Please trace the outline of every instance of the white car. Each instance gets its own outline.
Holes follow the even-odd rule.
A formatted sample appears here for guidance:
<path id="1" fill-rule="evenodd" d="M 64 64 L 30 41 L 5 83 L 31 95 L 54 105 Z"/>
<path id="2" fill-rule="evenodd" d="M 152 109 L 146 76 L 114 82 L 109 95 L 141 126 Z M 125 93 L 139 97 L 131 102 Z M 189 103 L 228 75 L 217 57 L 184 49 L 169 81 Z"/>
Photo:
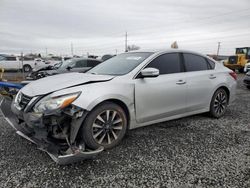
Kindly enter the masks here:
<path id="1" fill-rule="evenodd" d="M 211 59 L 201 54 L 193 52 L 180 50 L 165 50 L 163 51 L 138 51 L 120 54 L 103 62 L 91 69 L 86 73 L 69 73 L 46 77 L 30 83 L 22 88 L 11 103 L 1 102 L 1 109 L 8 122 L 16 129 L 18 134 L 38 145 L 42 150 L 47 152 L 58 164 L 64 164 L 81 159 L 85 159 L 96 155 L 104 149 L 111 149 L 121 142 L 127 130 L 161 122 L 201 113 L 209 112 L 212 117 L 218 118 L 223 116 L 226 112 L 227 107 L 235 99 L 236 81 L 236 73 Z"/>
<path id="2" fill-rule="evenodd" d="M 244 68 L 244 72 L 246 72 L 250 71 L 250 62 L 248 63 L 246 63 Z"/>
<path id="3" fill-rule="evenodd" d="M 24 61 L 22 62 L 18 57 L 14 56 L 5 55 L 1 54 L 0 57 L 0 68 L 2 68 L 6 70 L 19 70 L 23 69 L 25 73 L 26 72 L 30 72 L 38 63 L 35 61 Z M 45 62 L 38 62 L 41 64 L 45 64 Z"/>

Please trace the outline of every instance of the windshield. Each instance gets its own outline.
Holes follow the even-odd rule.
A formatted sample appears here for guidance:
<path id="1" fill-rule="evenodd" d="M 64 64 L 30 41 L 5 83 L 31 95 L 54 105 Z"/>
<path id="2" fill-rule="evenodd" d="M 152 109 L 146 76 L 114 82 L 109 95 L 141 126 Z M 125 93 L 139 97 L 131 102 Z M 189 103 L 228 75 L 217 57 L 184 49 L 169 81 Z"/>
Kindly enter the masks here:
<path id="1" fill-rule="evenodd" d="M 106 75 L 123 75 L 128 73 L 131 71 L 141 63 L 147 58 L 154 53 L 146 52 L 132 52 L 130 53 L 124 53 L 116 56 L 112 58 L 107 60 L 88 71 L 88 73 Z"/>
<path id="2" fill-rule="evenodd" d="M 62 66 L 63 62 L 62 60 L 61 62 L 54 64 L 53 69 L 58 69 Z"/>
<path id="3" fill-rule="evenodd" d="M 70 60 L 67 60 L 63 62 L 62 63 L 58 68 L 58 69 L 62 69 L 60 70 L 65 69 L 69 67 L 73 67 L 75 65 L 75 61 L 72 59 L 68 59 Z"/>
<path id="4" fill-rule="evenodd" d="M 236 54 L 247 54 L 247 48 L 236 48 Z"/>

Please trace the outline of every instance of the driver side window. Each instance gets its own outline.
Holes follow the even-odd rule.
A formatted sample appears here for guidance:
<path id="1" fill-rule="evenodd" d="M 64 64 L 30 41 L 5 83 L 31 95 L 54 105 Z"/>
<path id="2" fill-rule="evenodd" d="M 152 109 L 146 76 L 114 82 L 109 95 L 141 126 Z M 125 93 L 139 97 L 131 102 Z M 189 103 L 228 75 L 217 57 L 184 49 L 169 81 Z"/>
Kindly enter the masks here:
<path id="1" fill-rule="evenodd" d="M 178 53 L 168 53 L 166 54 L 160 55 L 160 56 L 156 58 L 147 65 L 146 68 L 155 68 L 159 70 L 160 75 L 165 74 L 169 74 L 182 72 L 181 69 L 182 71 L 181 65 L 180 58 Z"/>

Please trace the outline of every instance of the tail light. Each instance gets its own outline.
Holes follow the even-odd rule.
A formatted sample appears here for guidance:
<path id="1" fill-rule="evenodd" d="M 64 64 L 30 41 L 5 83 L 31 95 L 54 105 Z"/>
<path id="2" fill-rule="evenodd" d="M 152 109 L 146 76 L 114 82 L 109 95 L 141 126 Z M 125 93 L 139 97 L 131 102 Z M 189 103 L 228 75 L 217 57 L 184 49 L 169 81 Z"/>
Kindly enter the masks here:
<path id="1" fill-rule="evenodd" d="M 237 74 L 233 71 L 228 73 L 231 75 L 229 76 L 233 77 L 234 80 L 237 80 Z"/>

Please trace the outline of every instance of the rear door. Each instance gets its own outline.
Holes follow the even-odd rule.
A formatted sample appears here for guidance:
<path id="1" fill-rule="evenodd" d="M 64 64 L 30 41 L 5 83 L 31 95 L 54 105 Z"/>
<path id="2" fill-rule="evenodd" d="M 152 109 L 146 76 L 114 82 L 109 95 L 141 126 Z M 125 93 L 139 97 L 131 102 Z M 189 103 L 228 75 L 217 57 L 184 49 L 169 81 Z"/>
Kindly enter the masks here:
<path id="1" fill-rule="evenodd" d="M 204 109 L 208 107 L 209 107 L 211 99 L 215 85 L 215 82 L 217 78 L 217 76 L 214 70 L 213 71 L 214 65 L 214 63 L 210 61 L 206 58 L 195 54 L 187 53 L 183 53 L 183 57 L 186 70 L 187 92 L 187 110 L 188 112 L 200 110 Z"/>
<path id="2" fill-rule="evenodd" d="M 159 77 L 151 78 L 137 78 L 135 81 L 135 95 L 136 117 L 137 121 L 141 123 L 160 119 L 176 115 L 180 115 L 185 113 L 186 107 L 186 90 L 187 88 L 185 79 L 185 75 L 180 59 L 180 55 L 177 53 L 168 53 L 159 56 L 150 62 L 146 67 L 150 67 L 159 69 L 160 73 Z"/>

